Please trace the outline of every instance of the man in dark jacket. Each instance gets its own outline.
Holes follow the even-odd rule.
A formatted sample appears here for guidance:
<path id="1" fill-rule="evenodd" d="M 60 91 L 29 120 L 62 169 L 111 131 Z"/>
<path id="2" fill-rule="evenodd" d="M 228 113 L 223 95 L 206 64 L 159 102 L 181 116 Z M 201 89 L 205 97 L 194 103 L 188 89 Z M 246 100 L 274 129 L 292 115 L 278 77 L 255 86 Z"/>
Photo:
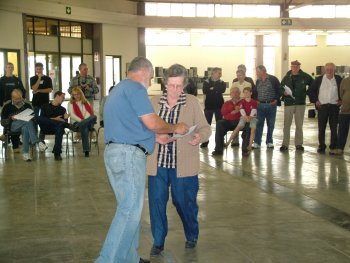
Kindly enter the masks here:
<path id="1" fill-rule="evenodd" d="M 311 102 L 316 104 L 315 105 L 318 112 L 318 132 L 319 146 L 317 152 L 322 154 L 325 153 L 326 146 L 325 141 L 325 132 L 328 121 L 331 130 L 330 155 L 336 151 L 337 141 L 337 128 L 338 122 L 339 108 L 341 104 L 340 91 L 340 86 L 342 79 L 339 75 L 335 75 L 335 64 L 330 62 L 325 65 L 325 74 L 316 78 L 311 86 L 308 91 L 308 94 Z"/>
<path id="2" fill-rule="evenodd" d="M 256 132 L 254 140 L 253 148 L 257 149 L 260 148 L 264 125 L 266 119 L 268 129 L 267 131 L 266 142 L 267 148 L 274 149 L 273 140 L 273 132 L 275 124 L 276 114 L 277 110 L 277 106 L 279 102 L 280 96 L 280 83 L 278 79 L 274 76 L 267 73 L 265 66 L 261 65 L 256 67 L 256 73 L 257 77 L 256 86 L 253 90 L 253 98 L 258 101 L 257 115 L 257 119 Z"/>
<path id="3" fill-rule="evenodd" d="M 4 76 L 0 78 L 0 106 L 2 107 L 5 102 L 9 100 L 11 100 L 11 94 L 14 89 L 20 89 L 23 95 L 23 98 L 25 98 L 26 91 L 24 88 L 22 81 L 17 77 L 13 75 L 14 67 L 13 63 L 10 62 L 6 64 L 5 70 L 5 74 Z"/>
<path id="4" fill-rule="evenodd" d="M 214 113 L 215 115 L 216 122 L 222 119 L 221 108 L 224 102 L 223 94 L 226 89 L 226 83 L 220 79 L 222 74 L 222 69 L 217 67 L 212 69 L 211 76 L 208 80 L 204 81 L 203 86 L 203 94 L 205 95 L 204 108 L 204 113 L 208 123 L 211 125 L 212 120 Z M 209 142 L 208 141 L 201 144 L 201 148 L 206 148 Z"/>
<path id="5" fill-rule="evenodd" d="M 304 147 L 302 146 L 303 142 L 303 125 L 306 101 L 306 95 L 307 87 L 310 87 L 314 79 L 308 74 L 302 71 L 300 68 L 301 63 L 297 60 L 291 62 L 291 70 L 287 72 L 281 83 L 281 89 L 282 99 L 284 102 L 284 117 L 283 140 L 281 148 L 280 146 L 280 151 L 284 151 L 288 150 L 290 138 L 290 129 L 294 115 L 296 129 L 295 130 L 295 144 L 296 150 L 303 151 Z"/>

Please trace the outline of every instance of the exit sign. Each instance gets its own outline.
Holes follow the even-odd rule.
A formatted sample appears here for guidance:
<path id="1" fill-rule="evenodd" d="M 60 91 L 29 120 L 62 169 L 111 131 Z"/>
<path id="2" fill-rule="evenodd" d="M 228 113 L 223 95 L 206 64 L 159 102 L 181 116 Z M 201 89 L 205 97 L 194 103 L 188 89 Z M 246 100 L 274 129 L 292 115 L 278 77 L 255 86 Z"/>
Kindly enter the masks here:
<path id="1" fill-rule="evenodd" d="M 66 6 L 66 14 L 71 15 L 72 10 L 70 6 Z"/>
<path id="2" fill-rule="evenodd" d="M 281 25 L 284 26 L 291 26 L 292 24 L 292 19 L 288 18 L 282 18 L 281 21 Z"/>

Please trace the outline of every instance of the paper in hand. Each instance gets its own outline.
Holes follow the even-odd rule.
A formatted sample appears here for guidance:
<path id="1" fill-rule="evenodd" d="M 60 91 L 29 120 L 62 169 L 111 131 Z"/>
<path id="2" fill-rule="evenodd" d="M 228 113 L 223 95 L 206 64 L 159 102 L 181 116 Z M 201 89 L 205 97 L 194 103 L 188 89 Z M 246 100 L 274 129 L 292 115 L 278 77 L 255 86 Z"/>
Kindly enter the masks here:
<path id="1" fill-rule="evenodd" d="M 288 95 L 292 97 L 294 99 L 296 98 L 294 97 L 291 89 L 286 85 L 285 84 L 284 89 L 287 94 Z"/>
<path id="2" fill-rule="evenodd" d="M 34 117 L 33 113 L 35 112 L 31 109 L 28 108 L 16 115 L 14 115 L 14 117 L 16 120 L 29 121 Z"/>
<path id="3" fill-rule="evenodd" d="M 190 127 L 187 133 L 182 135 L 180 134 L 175 134 L 171 137 L 177 138 L 180 138 L 190 134 L 194 131 L 197 126 L 198 125 L 193 125 L 195 126 Z"/>

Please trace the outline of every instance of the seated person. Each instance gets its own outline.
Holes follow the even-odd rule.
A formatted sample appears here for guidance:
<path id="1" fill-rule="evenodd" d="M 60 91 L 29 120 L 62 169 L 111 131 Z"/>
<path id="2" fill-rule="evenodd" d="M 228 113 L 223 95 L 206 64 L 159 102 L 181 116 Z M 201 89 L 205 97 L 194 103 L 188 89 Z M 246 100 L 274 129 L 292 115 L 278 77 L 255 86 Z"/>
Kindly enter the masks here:
<path id="1" fill-rule="evenodd" d="M 90 148 L 89 137 L 89 133 L 93 128 L 94 124 L 96 123 L 97 117 L 93 115 L 92 110 L 89 103 L 85 97 L 83 92 L 78 86 L 72 89 L 70 101 L 68 105 L 68 111 L 72 122 L 76 128 L 76 129 L 80 131 L 82 140 L 83 150 L 85 154 L 85 157 L 89 157 Z"/>
<path id="2" fill-rule="evenodd" d="M 104 106 L 108 96 L 105 96 L 101 99 L 100 104 L 99 112 L 100 118 L 100 126 L 103 127 L 104 127 Z M 114 85 L 110 87 L 108 93 L 110 93 L 114 87 Z M 114 82 L 113 84 L 115 84 Z"/>
<path id="3" fill-rule="evenodd" d="M 221 109 L 221 113 L 223 117 L 221 120 L 217 121 L 216 125 L 215 140 L 215 149 L 212 153 L 212 155 L 222 155 L 224 147 L 224 138 L 227 132 L 234 129 L 238 124 L 241 115 L 240 114 L 239 108 L 236 108 L 240 99 L 240 91 L 238 87 L 231 87 L 230 92 L 231 100 L 225 102 Z"/>
<path id="4" fill-rule="evenodd" d="M 61 105 L 65 98 L 65 93 L 61 92 L 62 91 L 58 91 L 54 94 L 54 98 L 52 102 L 43 105 L 41 109 L 41 114 L 37 117 L 37 121 L 43 134 L 55 134 L 55 143 L 53 149 L 55 160 L 59 161 L 62 160 L 61 154 L 62 150 L 62 138 L 65 133 L 64 128 L 73 128 L 68 122 L 69 115 L 66 113 L 66 109 Z"/>
<path id="5" fill-rule="evenodd" d="M 243 89 L 244 99 L 241 100 L 238 104 L 239 109 L 241 114 L 240 120 L 237 126 L 234 130 L 230 137 L 225 146 L 227 147 L 234 138 L 238 135 L 239 131 L 245 127 L 246 123 L 249 123 L 250 125 L 251 132 L 248 147 L 245 149 L 243 149 L 243 155 L 248 155 L 254 140 L 256 125 L 257 105 L 257 101 L 256 101 L 251 98 L 252 94 L 252 89 L 248 87 L 247 87 Z"/>
<path id="6" fill-rule="evenodd" d="M 10 131 L 15 132 L 21 132 L 23 140 L 23 160 L 27 161 L 31 161 L 32 157 L 30 156 L 29 149 L 29 141 L 33 144 L 37 145 L 40 151 L 44 151 L 48 148 L 44 143 L 40 142 L 39 138 L 38 138 L 33 119 L 29 121 L 19 120 L 15 116 L 26 109 L 33 109 L 29 102 L 25 102 L 22 96 L 22 90 L 14 89 L 11 94 L 11 100 L 4 104 L 1 114 L 2 124 L 7 123 Z"/>

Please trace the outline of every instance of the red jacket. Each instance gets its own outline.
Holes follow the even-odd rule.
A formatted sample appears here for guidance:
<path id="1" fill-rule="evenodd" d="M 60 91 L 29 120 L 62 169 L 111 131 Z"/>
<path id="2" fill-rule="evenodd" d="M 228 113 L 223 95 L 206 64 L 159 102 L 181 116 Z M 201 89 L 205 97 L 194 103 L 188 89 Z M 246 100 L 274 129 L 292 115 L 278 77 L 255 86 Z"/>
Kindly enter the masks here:
<path id="1" fill-rule="evenodd" d="M 228 120 L 239 120 L 241 116 L 240 112 L 238 111 L 237 113 L 233 114 L 230 113 L 234 110 L 235 110 L 235 107 L 238 106 L 238 101 L 235 105 L 232 100 L 228 100 L 230 101 L 227 101 L 223 104 L 221 109 L 221 113 L 223 117 L 223 119 Z"/>

